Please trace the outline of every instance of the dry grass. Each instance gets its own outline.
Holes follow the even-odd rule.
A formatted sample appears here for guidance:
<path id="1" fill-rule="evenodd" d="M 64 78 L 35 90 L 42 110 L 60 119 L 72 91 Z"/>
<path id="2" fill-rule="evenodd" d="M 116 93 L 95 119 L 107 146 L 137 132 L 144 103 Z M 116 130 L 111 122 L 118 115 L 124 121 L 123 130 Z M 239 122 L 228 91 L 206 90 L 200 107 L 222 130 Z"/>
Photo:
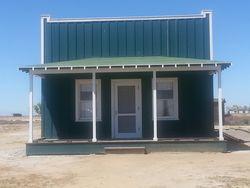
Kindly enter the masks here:
<path id="1" fill-rule="evenodd" d="M 39 187 L 114 187 L 202 187 L 200 188 L 209 187 L 250 187 L 250 151 L 226 153 L 153 153 L 146 155 L 100 155 L 78 156 L 43 156 L 25 157 L 24 143 L 27 139 L 27 119 L 23 118 L 18 124 L 8 123 L 0 125 L 0 187 Z M 38 138 L 40 129 L 38 120 L 35 127 L 35 136 Z"/>

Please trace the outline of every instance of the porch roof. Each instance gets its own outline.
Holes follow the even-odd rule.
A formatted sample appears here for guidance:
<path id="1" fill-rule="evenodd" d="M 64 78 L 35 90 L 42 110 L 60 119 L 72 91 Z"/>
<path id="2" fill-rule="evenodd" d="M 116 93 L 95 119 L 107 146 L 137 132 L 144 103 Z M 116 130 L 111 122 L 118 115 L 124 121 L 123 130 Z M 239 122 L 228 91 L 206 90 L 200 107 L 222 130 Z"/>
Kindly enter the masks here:
<path id="1" fill-rule="evenodd" d="M 61 73 L 66 72 L 71 73 L 66 71 L 80 70 L 84 72 L 92 72 L 95 70 L 99 70 L 96 72 L 110 72 L 106 70 L 116 69 L 119 73 L 119 70 L 124 70 L 129 72 L 131 70 L 145 70 L 145 67 L 149 71 L 156 68 L 160 69 L 160 71 L 164 71 L 173 69 L 176 71 L 181 70 L 179 71 L 184 71 L 187 69 L 194 70 L 191 68 L 202 68 L 202 70 L 214 70 L 210 68 L 215 68 L 219 65 L 222 70 L 230 66 L 231 62 L 201 59 L 185 58 L 170 57 L 160 56 L 145 56 L 143 57 L 114 57 L 108 58 L 104 57 L 96 58 L 89 58 L 81 59 L 66 61 L 62 61 L 50 63 L 42 64 L 30 65 L 18 68 L 20 70 L 27 73 L 32 71 L 36 74 Z"/>

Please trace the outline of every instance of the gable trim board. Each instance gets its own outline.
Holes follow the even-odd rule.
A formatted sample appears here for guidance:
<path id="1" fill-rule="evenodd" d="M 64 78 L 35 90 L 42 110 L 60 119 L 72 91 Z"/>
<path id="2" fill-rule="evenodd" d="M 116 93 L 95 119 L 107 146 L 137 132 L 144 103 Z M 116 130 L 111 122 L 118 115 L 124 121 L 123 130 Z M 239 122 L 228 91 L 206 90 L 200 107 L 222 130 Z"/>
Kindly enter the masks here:
<path id="1" fill-rule="evenodd" d="M 180 15 L 171 15 L 153 16 L 138 16 L 120 17 L 109 17 L 91 18 L 51 18 L 50 15 L 41 16 L 44 20 L 45 18 L 48 23 L 67 22 L 96 22 L 115 21 L 130 21 L 151 20 L 173 19 L 181 19 L 200 18 L 205 18 L 206 16 L 206 14 L 210 14 L 213 12 L 210 10 L 203 10 L 202 9 L 201 14 Z"/>

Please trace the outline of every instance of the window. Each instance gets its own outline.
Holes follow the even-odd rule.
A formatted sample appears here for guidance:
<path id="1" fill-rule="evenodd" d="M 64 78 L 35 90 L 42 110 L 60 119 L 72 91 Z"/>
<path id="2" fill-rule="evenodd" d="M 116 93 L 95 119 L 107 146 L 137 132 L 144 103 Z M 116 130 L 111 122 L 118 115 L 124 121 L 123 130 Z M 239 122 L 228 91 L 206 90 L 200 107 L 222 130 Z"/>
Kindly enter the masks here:
<path id="1" fill-rule="evenodd" d="M 178 82 L 177 78 L 157 78 L 157 115 L 159 120 L 167 120 L 169 119 L 174 120 L 178 120 Z"/>
<path id="2" fill-rule="evenodd" d="M 78 79 L 80 80 L 76 80 L 76 105 L 76 121 L 92 121 L 92 80 L 90 79 Z M 96 81 L 96 105 L 97 117 L 96 115 L 97 121 L 101 121 L 101 81 L 102 80 L 98 79 Z"/>

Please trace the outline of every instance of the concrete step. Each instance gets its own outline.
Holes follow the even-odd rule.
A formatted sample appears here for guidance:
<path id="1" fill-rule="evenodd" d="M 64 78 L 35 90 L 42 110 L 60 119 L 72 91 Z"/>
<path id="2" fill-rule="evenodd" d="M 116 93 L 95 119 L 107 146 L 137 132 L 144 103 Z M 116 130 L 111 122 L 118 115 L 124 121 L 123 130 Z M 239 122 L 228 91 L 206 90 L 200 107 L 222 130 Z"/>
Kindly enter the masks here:
<path id="1" fill-rule="evenodd" d="M 147 152 L 145 147 L 104 147 L 105 154 L 146 154 Z"/>

